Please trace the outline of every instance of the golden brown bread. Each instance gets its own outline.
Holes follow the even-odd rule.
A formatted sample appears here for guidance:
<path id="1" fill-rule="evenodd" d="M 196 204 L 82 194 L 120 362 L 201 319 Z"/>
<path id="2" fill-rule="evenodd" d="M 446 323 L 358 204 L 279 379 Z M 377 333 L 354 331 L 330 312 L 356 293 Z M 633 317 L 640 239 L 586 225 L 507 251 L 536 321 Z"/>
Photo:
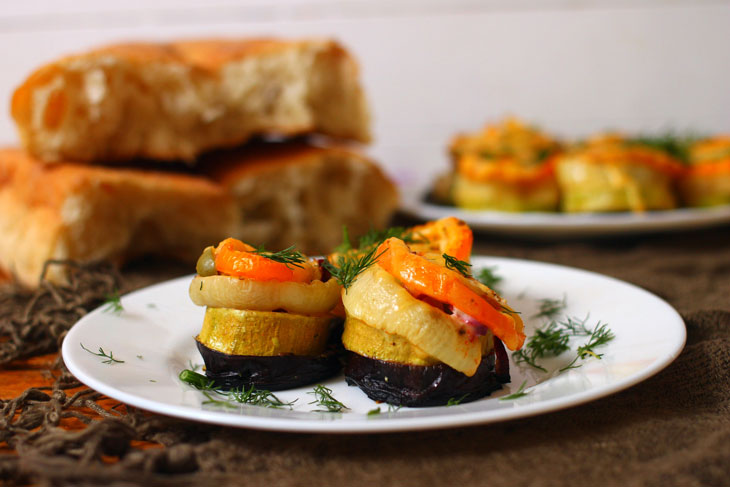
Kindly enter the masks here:
<path id="1" fill-rule="evenodd" d="M 17 149 L 1 149 L 0 154 L 0 266 L 13 273 L 21 283 L 30 286 L 38 284 L 44 262 L 48 259 L 72 259 L 84 262 L 105 259 L 118 261 L 144 254 L 153 253 L 179 257 L 194 263 L 201 249 L 235 232 L 238 219 L 237 210 L 232 200 L 220 186 L 204 179 L 187 175 L 129 169 L 116 169 L 70 163 L 45 164 Z M 56 282 L 64 280 L 62 267 L 54 266 L 47 277 Z"/>
<path id="2" fill-rule="evenodd" d="M 214 180 L 223 185 L 235 198 L 241 213 L 242 222 L 237 237 L 252 244 L 263 244 L 272 249 L 281 249 L 293 245 L 307 254 L 321 254 L 329 252 L 342 241 L 342 228 L 346 225 L 353 238 L 365 233 L 371 228 L 382 228 L 388 223 L 398 205 L 397 189 L 378 166 L 362 155 L 348 148 L 315 146 L 299 141 L 248 146 L 240 150 L 211 154 L 203 159 L 202 166 Z"/>
<path id="3" fill-rule="evenodd" d="M 317 147 L 296 141 L 284 143 L 262 143 L 210 154 L 201 161 L 200 168 L 207 175 L 197 175 L 129 168 L 96 166 L 66 162 L 47 165 L 18 149 L 0 149 L 0 267 L 14 274 L 20 282 L 31 287 L 37 285 L 45 261 L 49 259 L 71 259 L 83 262 L 105 259 L 120 262 L 143 254 L 161 254 L 182 259 L 190 263 L 191 272 L 201 250 L 229 236 L 235 236 L 251 243 L 278 250 L 293 245 L 308 254 L 328 252 L 341 241 L 343 224 L 353 237 L 386 225 L 398 205 L 396 188 L 373 162 L 353 151 L 338 147 Z M 55 265 L 47 277 L 56 283 L 64 279 L 63 268 Z"/>
<path id="4" fill-rule="evenodd" d="M 44 160 L 106 161 L 131 159 L 139 157 L 162 160 L 192 159 L 207 149 L 237 146 L 255 134 L 274 134 L 289 135 L 315 132 L 367 142 L 370 138 L 368 107 L 360 85 L 355 60 L 338 44 L 330 40 L 287 41 L 268 39 L 248 40 L 208 40 L 154 44 L 144 43 L 115 45 L 64 58 L 39 68 L 14 93 L 11 109 L 26 151 Z"/>

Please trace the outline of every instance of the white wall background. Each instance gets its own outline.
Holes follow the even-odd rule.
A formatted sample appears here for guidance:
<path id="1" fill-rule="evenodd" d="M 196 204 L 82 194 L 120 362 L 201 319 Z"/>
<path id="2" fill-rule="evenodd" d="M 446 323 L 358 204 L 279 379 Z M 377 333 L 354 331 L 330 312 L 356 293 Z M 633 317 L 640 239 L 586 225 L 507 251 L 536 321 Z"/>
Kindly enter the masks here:
<path id="1" fill-rule="evenodd" d="M 443 147 L 455 131 L 477 129 L 483 122 L 514 113 L 562 135 L 575 136 L 606 128 L 647 131 L 669 129 L 730 133 L 730 1 L 653 0 L 389 0 L 288 0 L 273 2 L 250 0 L 124 0 L 102 1 L 0 0 L 0 143 L 18 143 L 8 109 L 10 93 L 39 63 L 101 43 L 133 39 L 166 39 L 176 37 L 274 35 L 289 36 L 336 36 L 358 57 L 375 117 L 376 142 L 369 150 L 404 184 L 422 181 L 446 166 Z"/>

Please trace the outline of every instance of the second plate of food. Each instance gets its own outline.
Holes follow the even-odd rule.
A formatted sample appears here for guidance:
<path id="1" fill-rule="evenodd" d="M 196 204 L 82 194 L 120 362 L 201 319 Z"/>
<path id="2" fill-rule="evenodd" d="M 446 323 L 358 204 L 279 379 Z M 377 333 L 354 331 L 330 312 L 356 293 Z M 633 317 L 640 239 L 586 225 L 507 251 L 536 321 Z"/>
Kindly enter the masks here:
<path id="1" fill-rule="evenodd" d="M 197 390 L 179 379 L 181 370 L 201 367 L 202 360 L 194 341 L 202 322 L 204 309 L 193 305 L 187 294 L 192 277 L 184 277 L 146 288 L 122 297 L 123 311 L 117 314 L 99 308 L 87 315 L 70 330 L 62 346 L 63 358 L 70 371 L 85 384 L 115 399 L 149 411 L 200 422 L 268 430 L 327 433 L 372 433 L 443 428 L 502 421 L 541 414 L 596 400 L 642 381 L 666 367 L 682 350 L 685 340 L 684 323 L 675 310 L 663 300 L 636 286 L 591 272 L 550 264 L 503 258 L 473 257 L 474 273 L 488 267 L 502 278 L 500 291 L 524 318 L 528 338 L 548 322 L 543 308 L 548 303 L 559 310 L 552 316 L 557 320 L 574 320 L 592 331 L 603 325 L 615 337 L 594 350 L 600 357 L 577 358 L 577 350 L 591 337 L 579 336 L 571 338 L 569 350 L 556 357 L 540 359 L 538 364 L 544 371 L 510 357 L 511 382 L 490 396 L 470 403 L 460 404 L 457 397 L 450 406 L 422 408 L 395 408 L 372 401 L 358 388 L 348 386 L 341 375 L 318 384 L 277 392 L 277 398 L 289 405 L 278 409 L 239 403 L 216 393 Z M 320 391 L 329 390 L 331 397 L 342 405 L 337 412 L 324 412 L 314 386 Z"/>
<path id="2" fill-rule="evenodd" d="M 510 212 L 479 210 L 468 210 L 453 206 L 440 205 L 429 202 L 427 196 L 429 190 L 423 187 L 402 189 L 401 211 L 406 215 L 422 220 L 432 220 L 450 216 L 456 217 L 464 221 L 474 230 L 517 236 L 544 238 L 598 237 L 660 232 L 679 231 L 709 227 L 730 223 L 730 205 L 705 208 L 681 208 L 672 210 L 650 211 L 638 213 L 627 212 L 593 213 L 523 212 Z"/>

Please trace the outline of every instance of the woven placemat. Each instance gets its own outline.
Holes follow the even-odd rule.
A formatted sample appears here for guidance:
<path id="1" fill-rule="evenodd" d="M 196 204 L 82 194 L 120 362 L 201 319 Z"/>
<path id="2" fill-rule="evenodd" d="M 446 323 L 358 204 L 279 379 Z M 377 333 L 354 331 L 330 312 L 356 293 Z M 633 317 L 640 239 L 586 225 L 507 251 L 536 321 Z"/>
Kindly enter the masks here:
<path id="1" fill-rule="evenodd" d="M 123 407 L 99 411 L 103 419 L 87 419 L 90 424 L 80 431 L 66 431 L 56 426 L 64 415 L 85 416 L 100 398 L 94 391 L 65 392 L 79 384 L 58 364 L 56 385 L 50 390 L 31 389 L 19 398 L 2 398 L 3 413 L 0 440 L 15 452 L 0 457 L 0 476 L 10 485 L 206 485 L 397 485 L 520 486 L 603 485 L 642 486 L 659 485 L 724 486 L 730 474 L 730 227 L 688 234 L 563 243 L 519 241 L 479 235 L 474 253 L 534 259 L 590 269 L 636 283 L 669 301 L 684 316 L 689 334 L 686 348 L 674 363 L 654 377 L 614 396 L 563 411 L 502 423 L 450 430 L 376 435 L 313 435 L 274 433 L 212 426 L 166 418 Z M 54 295 L 66 290 L 46 290 L 37 298 L 6 287 L 0 294 L 0 331 L 7 341 L 0 343 L 0 359 L 4 363 L 30 353 L 52 350 L 75 315 L 97 306 L 114 285 L 109 269 L 89 268 L 75 274 L 74 306 L 64 308 Z M 123 273 L 118 284 L 123 291 L 186 272 L 183 268 L 147 262 Z M 143 449 L 134 447 L 140 441 L 154 442 L 162 447 Z"/>

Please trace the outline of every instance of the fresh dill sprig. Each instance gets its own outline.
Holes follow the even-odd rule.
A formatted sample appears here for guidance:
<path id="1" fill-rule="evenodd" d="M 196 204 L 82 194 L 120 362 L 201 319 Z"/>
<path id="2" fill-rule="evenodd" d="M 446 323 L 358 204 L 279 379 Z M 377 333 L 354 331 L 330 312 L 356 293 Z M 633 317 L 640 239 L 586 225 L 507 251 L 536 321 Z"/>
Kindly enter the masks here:
<path id="1" fill-rule="evenodd" d="M 307 261 L 303 254 L 295 249 L 293 245 L 283 250 L 275 252 L 268 251 L 262 246 L 252 252 L 276 262 L 283 263 L 288 267 L 295 266 L 293 267 L 303 268 L 302 264 Z"/>
<path id="2" fill-rule="evenodd" d="M 404 227 L 391 227 L 384 230 L 379 230 L 371 229 L 358 240 L 358 249 L 362 252 L 378 246 L 383 242 L 391 237 L 395 237 L 407 243 L 413 243 L 420 242 L 423 240 Z"/>
<path id="3" fill-rule="evenodd" d="M 308 404 L 314 404 L 326 409 L 317 409 L 312 412 L 341 412 L 344 410 L 349 408 L 332 396 L 332 390 L 321 384 L 314 387 L 313 391 L 307 393 L 315 396 L 315 400 Z"/>
<path id="4" fill-rule="evenodd" d="M 469 397 L 469 393 L 467 393 L 462 396 L 457 398 L 453 397 L 448 400 L 446 404 L 446 406 L 452 406 L 459 405 L 468 395 Z"/>
<path id="5" fill-rule="evenodd" d="M 371 229 L 359 239 L 357 248 L 352 247 L 347 227 L 343 227 L 343 241 L 336 249 L 337 258 L 336 262 L 325 262 L 324 266 L 337 281 L 347 290 L 359 274 L 371 266 L 377 261 L 381 254 L 376 254 L 380 244 L 389 238 L 396 237 L 407 243 L 423 242 L 414 233 L 403 227 L 393 227 L 383 230 Z"/>
<path id="6" fill-rule="evenodd" d="M 443 256 L 445 263 L 445 268 L 450 269 L 457 271 L 465 277 L 470 278 L 471 276 L 470 270 L 471 264 L 465 261 L 460 260 L 445 253 L 441 255 Z"/>
<path id="7" fill-rule="evenodd" d="M 593 329 L 589 330 L 585 325 L 585 320 L 580 321 L 575 321 L 578 325 L 576 328 L 577 332 L 576 335 L 586 335 L 590 336 L 588 342 L 578 347 L 576 357 L 567 365 L 559 370 L 560 373 L 566 370 L 582 367 L 582 364 L 575 365 L 579 359 L 583 360 L 591 356 L 601 360 L 603 354 L 596 353 L 593 349 L 598 346 L 604 345 L 615 338 L 614 334 L 607 326 L 607 324 L 603 324 L 599 321 Z M 570 318 L 567 320 L 570 322 Z"/>
<path id="8" fill-rule="evenodd" d="M 382 254 L 375 255 L 378 248 L 373 248 L 369 253 L 360 256 L 347 254 L 338 256 L 337 264 L 333 265 L 329 262 L 325 262 L 324 266 L 330 273 L 343 287 L 347 291 L 359 274 L 360 274 L 375 263 Z"/>
<path id="9" fill-rule="evenodd" d="M 576 356 L 568 365 L 559 369 L 559 372 L 563 372 L 570 369 L 579 368 L 583 365 L 581 364 L 576 365 L 576 363 L 580 357 Z"/>
<path id="10" fill-rule="evenodd" d="M 577 318 L 568 316 L 564 320 L 559 322 L 560 325 L 570 331 L 572 335 L 577 336 L 587 336 L 592 334 L 592 330 L 587 327 L 586 325 L 589 315 L 586 315 L 586 317 L 582 319 L 577 319 Z"/>
<path id="11" fill-rule="evenodd" d="M 352 250 L 352 245 L 350 240 L 349 233 L 347 226 L 343 224 L 342 231 L 342 243 L 335 248 L 335 253 L 339 254 L 343 254 Z"/>
<path id="12" fill-rule="evenodd" d="M 589 315 L 582 319 L 568 316 L 561 321 L 555 319 L 555 315 L 565 307 L 565 298 L 561 301 L 547 299 L 542 301 L 541 311 L 537 316 L 546 316 L 551 318 L 549 322 L 541 328 L 536 329 L 534 333 L 520 350 L 516 351 L 512 354 L 517 364 L 523 363 L 547 373 L 546 368 L 537 363 L 538 359 L 547 357 L 556 356 L 570 349 L 570 341 L 572 337 L 589 336 L 588 341 L 577 348 L 578 355 L 566 366 L 560 369 L 560 372 L 581 366 L 576 364 L 578 359 L 583 360 L 590 356 L 600 359 L 602 355 L 595 352 L 593 348 L 604 345 L 616 337 L 606 324 L 599 322 L 592 329 L 587 326 Z"/>
<path id="13" fill-rule="evenodd" d="M 210 404 L 230 408 L 235 408 L 236 406 L 229 401 L 225 400 L 220 400 L 215 398 L 210 395 L 208 391 L 204 390 L 203 389 L 202 394 L 208 399 L 202 402 L 203 405 L 207 405 Z"/>
<path id="14" fill-rule="evenodd" d="M 581 359 L 585 359 L 588 356 L 592 356 L 599 359 L 604 355 L 595 353 L 593 349 L 599 346 L 604 345 L 615 338 L 615 336 L 612 331 L 608 328 L 606 324 L 599 321 L 596 325 L 591 334 L 587 343 L 578 347 L 577 351 L 578 355 Z"/>
<path id="15" fill-rule="evenodd" d="M 268 390 L 258 389 L 252 384 L 249 389 L 242 387 L 239 389 L 233 389 L 226 394 L 234 400 L 239 403 L 261 406 L 272 408 L 279 408 L 286 407 L 291 408 L 296 401 L 288 402 L 284 402 L 274 394 Z"/>
<path id="16" fill-rule="evenodd" d="M 104 307 L 102 311 L 106 313 L 110 313 L 114 314 L 119 315 L 125 310 L 121 302 L 121 298 L 118 290 L 114 290 L 113 292 L 105 295 Z"/>
<path id="17" fill-rule="evenodd" d="M 511 309 L 503 305 L 500 305 L 500 311 L 507 314 L 514 315 L 519 315 L 522 313 L 521 312 Z"/>
<path id="18" fill-rule="evenodd" d="M 387 412 L 390 413 L 394 413 L 398 412 L 401 408 L 402 406 L 398 405 L 394 405 L 389 403 L 390 404 L 387 404 L 388 409 Z M 367 416 L 373 416 L 378 415 L 382 412 L 380 407 L 378 407 L 368 411 Z"/>
<path id="19" fill-rule="evenodd" d="M 549 356 L 557 356 L 569 349 L 570 331 L 564 328 L 558 323 L 553 321 L 543 328 L 535 330 L 535 332 L 523 347 L 512 354 L 517 364 L 523 363 L 547 373 L 546 369 L 537 363 L 537 359 Z"/>
<path id="20" fill-rule="evenodd" d="M 110 350 L 108 354 L 104 351 L 102 347 L 99 347 L 99 352 L 97 353 L 92 351 L 87 348 L 80 342 L 81 348 L 95 356 L 106 358 L 106 360 L 103 360 L 102 363 L 107 364 L 124 363 L 124 360 L 117 359 L 113 356 L 113 352 Z"/>
<path id="21" fill-rule="evenodd" d="M 185 369 L 179 373 L 180 380 L 194 387 L 202 392 L 208 400 L 202 404 L 212 404 L 227 407 L 235 407 L 234 402 L 237 403 L 278 409 L 279 408 L 287 407 L 291 409 L 296 400 L 288 403 L 283 401 L 271 392 L 267 390 L 258 389 L 252 384 L 250 388 L 242 387 L 237 389 L 225 390 L 214 387 L 214 381 L 201 374 L 189 369 Z M 225 398 L 224 400 L 214 398 L 211 393 L 216 394 Z"/>
<path id="22" fill-rule="evenodd" d="M 527 396 L 529 394 L 526 390 L 525 392 L 525 388 L 527 381 L 526 379 L 520 386 L 518 390 L 516 392 L 506 396 L 500 398 L 500 400 L 512 400 L 519 399 L 519 398 Z"/>
<path id="23" fill-rule="evenodd" d="M 552 320 L 559 314 L 564 311 L 567 306 L 566 296 L 563 296 L 562 300 L 551 299 L 549 298 L 539 300 L 540 304 L 539 311 L 537 314 L 533 315 L 533 318 L 543 318 L 547 319 Z"/>
<path id="24" fill-rule="evenodd" d="M 653 135 L 642 135 L 627 140 L 627 144 L 645 146 L 665 152 L 684 163 L 689 162 L 690 149 L 691 145 L 702 138 L 695 134 L 681 134 L 669 131 L 663 134 Z"/>
<path id="25" fill-rule="evenodd" d="M 498 275 L 496 272 L 497 266 L 493 266 L 491 267 L 487 267 L 480 269 L 479 273 L 476 275 L 476 279 L 486 286 L 493 290 L 497 291 L 499 283 L 503 281 L 503 277 Z"/>

